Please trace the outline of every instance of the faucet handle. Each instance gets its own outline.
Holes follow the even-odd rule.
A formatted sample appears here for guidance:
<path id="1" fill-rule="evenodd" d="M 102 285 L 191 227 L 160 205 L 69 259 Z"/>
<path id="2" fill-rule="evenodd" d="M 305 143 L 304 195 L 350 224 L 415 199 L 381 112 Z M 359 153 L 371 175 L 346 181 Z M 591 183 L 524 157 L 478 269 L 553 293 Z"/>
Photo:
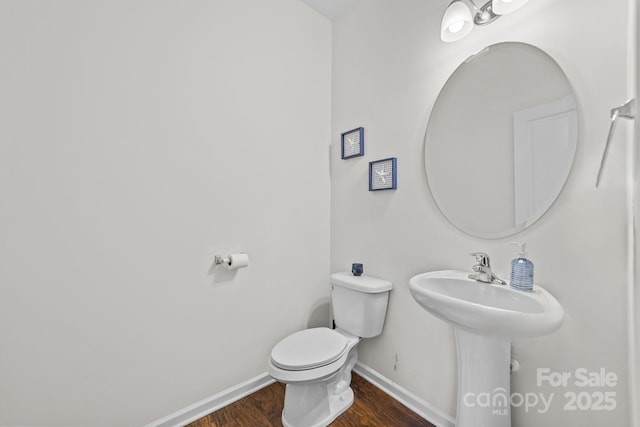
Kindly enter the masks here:
<path id="1" fill-rule="evenodd" d="M 483 252 L 474 252 L 469 254 L 472 256 L 475 256 L 477 265 L 485 267 L 490 267 L 490 262 L 489 255 Z"/>

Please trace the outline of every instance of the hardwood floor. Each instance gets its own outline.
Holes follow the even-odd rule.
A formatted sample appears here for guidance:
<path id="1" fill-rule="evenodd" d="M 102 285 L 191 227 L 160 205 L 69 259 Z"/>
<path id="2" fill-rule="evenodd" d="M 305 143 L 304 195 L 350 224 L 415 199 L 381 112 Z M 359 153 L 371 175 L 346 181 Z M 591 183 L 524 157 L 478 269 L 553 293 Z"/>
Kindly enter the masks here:
<path id="1" fill-rule="evenodd" d="M 353 373 L 351 386 L 355 395 L 354 404 L 329 426 L 333 427 L 436 427 L 416 414 L 358 375 Z M 284 402 L 284 394 L 285 386 L 280 383 L 275 383 L 188 425 L 187 427 L 282 427 L 281 414 Z"/>

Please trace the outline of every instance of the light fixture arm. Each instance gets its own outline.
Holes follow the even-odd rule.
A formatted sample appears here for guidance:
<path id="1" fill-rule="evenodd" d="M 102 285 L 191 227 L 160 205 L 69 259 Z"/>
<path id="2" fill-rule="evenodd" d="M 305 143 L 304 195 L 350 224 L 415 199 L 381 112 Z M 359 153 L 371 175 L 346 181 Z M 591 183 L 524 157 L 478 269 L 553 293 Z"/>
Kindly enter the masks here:
<path id="1" fill-rule="evenodd" d="M 487 1 L 486 3 L 479 8 L 474 4 L 473 0 L 470 0 L 476 10 L 474 17 L 474 23 L 477 25 L 486 25 L 494 21 L 500 17 L 500 15 L 495 14 L 493 10 L 493 4 L 492 0 Z"/>

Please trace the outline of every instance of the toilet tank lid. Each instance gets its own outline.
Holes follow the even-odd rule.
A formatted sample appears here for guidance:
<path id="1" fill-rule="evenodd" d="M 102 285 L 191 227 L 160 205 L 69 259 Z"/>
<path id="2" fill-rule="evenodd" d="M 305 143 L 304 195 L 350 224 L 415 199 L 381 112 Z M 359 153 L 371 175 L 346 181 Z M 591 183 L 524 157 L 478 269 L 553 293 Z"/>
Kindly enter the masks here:
<path id="1" fill-rule="evenodd" d="M 339 272 L 331 275 L 331 284 L 366 293 L 379 293 L 388 291 L 392 289 L 392 284 L 390 281 L 369 276 L 364 275 L 360 276 L 355 276 L 350 272 Z"/>

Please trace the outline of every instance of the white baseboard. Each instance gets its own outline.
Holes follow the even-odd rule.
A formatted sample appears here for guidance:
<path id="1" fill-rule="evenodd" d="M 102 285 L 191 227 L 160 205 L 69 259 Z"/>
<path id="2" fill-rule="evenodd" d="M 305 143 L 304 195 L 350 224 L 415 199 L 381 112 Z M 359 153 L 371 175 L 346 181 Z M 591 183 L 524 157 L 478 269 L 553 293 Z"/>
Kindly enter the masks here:
<path id="1" fill-rule="evenodd" d="M 264 373 L 226 390 L 167 416 L 148 424 L 143 427 L 183 427 L 188 424 L 212 413 L 275 382 L 268 374 Z M 395 399 L 414 412 L 438 427 L 455 427 L 455 419 L 442 411 L 364 364 L 357 362 L 353 371 Z"/>
<path id="2" fill-rule="evenodd" d="M 208 415 L 250 394 L 276 382 L 265 372 L 265 373 L 250 379 L 242 383 L 203 400 L 167 416 L 148 424 L 143 427 L 182 427 L 190 423 Z"/>
<path id="3" fill-rule="evenodd" d="M 417 396 L 396 383 L 385 377 L 371 368 L 359 362 L 353 367 L 355 372 L 372 384 L 377 387 L 414 412 L 438 427 L 455 427 L 455 419 L 435 406 Z"/>

